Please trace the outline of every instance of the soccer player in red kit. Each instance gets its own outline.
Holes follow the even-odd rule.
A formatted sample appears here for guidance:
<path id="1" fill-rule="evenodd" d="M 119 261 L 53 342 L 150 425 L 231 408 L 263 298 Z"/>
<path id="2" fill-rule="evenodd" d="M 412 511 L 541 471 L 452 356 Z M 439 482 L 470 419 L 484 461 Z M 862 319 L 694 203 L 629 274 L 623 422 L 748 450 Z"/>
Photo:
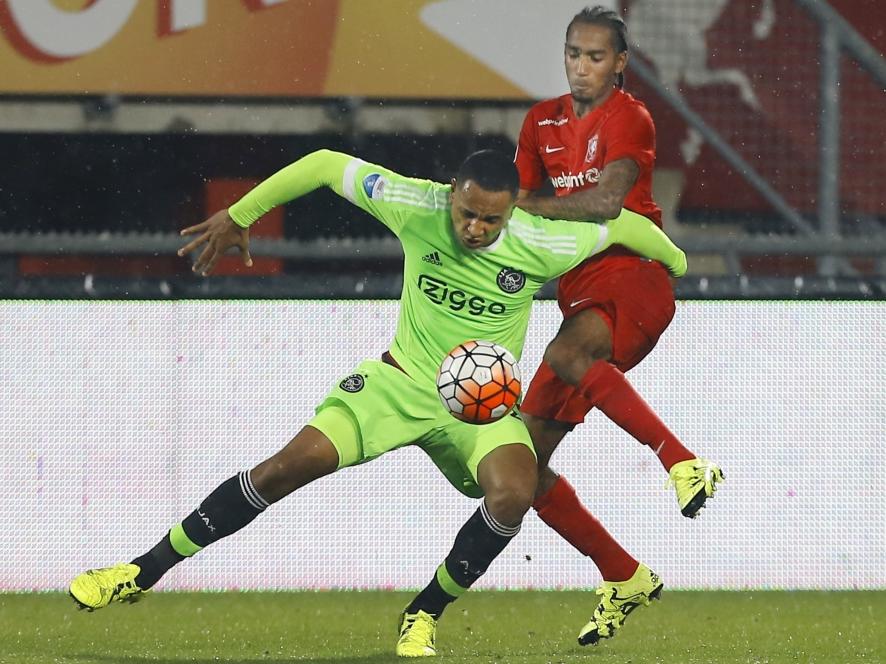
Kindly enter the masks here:
<path id="1" fill-rule="evenodd" d="M 669 276 L 662 266 L 616 248 L 586 261 L 559 279 L 558 302 L 565 321 L 549 345 L 520 408 L 538 453 L 540 477 L 534 506 L 542 519 L 582 553 L 594 559 L 604 580 L 601 603 L 578 639 L 588 644 L 613 635 L 629 612 L 662 590 L 658 577 L 628 554 L 584 507 L 570 484 L 546 465 L 558 443 L 595 407 L 656 454 L 675 487 L 682 515 L 694 518 L 724 477 L 718 467 L 688 450 L 633 388 L 624 375 L 650 352 L 674 316 L 675 302 Z M 625 22 L 615 12 L 599 6 L 583 10 L 573 18 L 566 31 L 565 66 L 571 93 L 533 105 L 522 126 L 515 161 L 520 174 L 520 208 L 545 217 L 580 221 L 609 219 L 617 216 L 622 206 L 648 217 L 661 227 L 661 211 L 651 197 L 652 173 L 655 157 L 655 128 L 646 107 L 622 89 L 628 52 Z M 546 177 L 553 184 L 555 196 L 536 195 Z"/>

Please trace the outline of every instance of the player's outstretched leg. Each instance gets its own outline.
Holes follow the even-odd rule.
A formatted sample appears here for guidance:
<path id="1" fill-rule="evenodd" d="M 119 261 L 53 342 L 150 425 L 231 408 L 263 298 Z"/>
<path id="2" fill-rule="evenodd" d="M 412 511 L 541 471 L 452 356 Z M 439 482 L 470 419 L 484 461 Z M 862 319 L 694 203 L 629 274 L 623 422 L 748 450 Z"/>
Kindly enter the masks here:
<path id="1" fill-rule="evenodd" d="M 541 408 L 536 414 L 551 417 L 559 411 L 567 411 L 571 422 L 579 422 L 590 409 L 596 407 L 612 421 L 654 452 L 676 487 L 679 505 L 683 514 L 692 517 L 696 515 L 723 476 L 718 467 L 697 458 L 663 422 L 613 362 L 613 334 L 601 313 L 593 309 L 586 309 L 565 320 L 556 336 L 546 348 L 544 360 L 530 386 L 524 404 L 533 413 L 532 407 Z M 717 471 L 708 473 L 707 490 L 699 491 L 696 480 L 686 469 L 703 463 Z M 550 404 L 547 394 L 562 394 L 566 400 L 560 404 Z M 634 360 L 639 352 L 647 353 L 650 348 L 634 348 Z"/>
<path id="2" fill-rule="evenodd" d="M 605 581 L 622 582 L 630 579 L 640 563 L 628 553 L 606 529 L 602 524 L 581 502 L 575 490 L 565 477 L 557 474 L 549 468 L 542 468 L 540 472 L 540 485 L 539 494 L 532 505 L 541 519 L 582 554 L 592 559 Z"/>
<path id="3" fill-rule="evenodd" d="M 659 598 L 663 587 L 660 577 L 641 563 L 631 578 L 622 582 L 603 581 L 602 586 L 595 592 L 602 597 L 590 621 L 583 627 L 578 636 L 579 645 L 597 644 L 601 639 L 611 638 L 624 623 L 628 615 L 636 608 L 649 605 L 651 600 Z"/>
<path id="4" fill-rule="evenodd" d="M 565 477 L 556 473 L 545 464 L 569 427 L 559 422 L 523 415 L 535 445 L 539 462 L 539 479 L 537 496 L 533 505 L 540 518 L 584 555 L 592 559 L 602 575 L 604 581 L 599 593 L 608 593 L 605 597 L 608 604 L 601 602 L 593 619 L 582 631 L 580 638 L 585 644 L 612 636 L 619 625 L 618 616 L 610 612 L 619 601 L 608 596 L 613 593 L 615 598 L 625 597 L 625 589 L 631 591 L 640 581 L 640 591 L 644 590 L 643 580 L 648 580 L 648 569 L 629 554 L 580 501 L 574 489 Z M 645 591 L 656 598 L 661 586 L 659 581 L 658 588 L 645 584 Z M 626 607 L 626 614 L 634 607 Z"/>
<path id="5" fill-rule="evenodd" d="M 80 607 L 93 610 L 105 607 L 113 601 L 133 601 L 153 586 L 170 569 L 179 562 L 195 554 L 207 546 L 245 527 L 271 504 L 313 480 L 335 471 L 338 464 L 338 453 L 329 439 L 317 429 L 307 426 L 280 451 L 251 470 L 241 472 L 225 481 L 204 499 L 196 510 L 175 526 L 149 551 L 128 563 L 119 563 L 111 567 L 87 570 L 76 577 L 69 586 L 69 593 Z"/>
<path id="6" fill-rule="evenodd" d="M 720 469 L 710 462 L 697 458 L 687 449 L 654 412 L 617 367 L 605 361 L 599 360 L 593 364 L 583 377 L 578 387 L 587 398 L 610 419 L 639 441 L 653 450 L 666 470 L 675 487 L 679 506 L 683 515 L 692 518 L 696 516 L 708 497 L 713 495 L 717 483 L 724 479 Z"/>
<path id="7" fill-rule="evenodd" d="M 225 481 L 204 499 L 197 508 L 180 523 L 176 525 L 149 551 L 128 563 L 97 570 L 88 570 L 74 578 L 69 589 L 70 594 L 81 607 L 93 610 L 105 607 L 111 602 L 134 598 L 151 588 L 166 572 L 179 562 L 195 554 L 210 544 L 244 527 L 269 506 L 269 502 L 262 497 L 251 480 L 252 471 L 244 471 Z"/>
<path id="8" fill-rule="evenodd" d="M 485 495 L 480 506 L 459 531 L 453 546 L 431 581 L 406 608 L 400 617 L 396 653 L 398 657 L 427 657 L 436 655 L 436 624 L 446 607 L 464 593 L 484 574 L 488 567 L 520 530 L 522 519 L 532 502 L 537 478 L 536 460 L 529 448 L 523 445 L 514 444 L 498 447 L 484 457 L 478 468 L 478 482 Z"/>
<path id="9" fill-rule="evenodd" d="M 628 614 L 637 606 L 648 604 L 649 599 L 657 598 L 662 588 L 660 578 L 630 555 L 589 511 L 582 505 L 574 489 L 563 476 L 559 476 L 548 467 L 540 470 L 539 495 L 533 505 L 541 519 L 583 554 L 591 558 L 605 580 L 597 593 L 603 596 L 592 619 L 581 631 L 579 641 L 584 645 L 613 636 Z"/>

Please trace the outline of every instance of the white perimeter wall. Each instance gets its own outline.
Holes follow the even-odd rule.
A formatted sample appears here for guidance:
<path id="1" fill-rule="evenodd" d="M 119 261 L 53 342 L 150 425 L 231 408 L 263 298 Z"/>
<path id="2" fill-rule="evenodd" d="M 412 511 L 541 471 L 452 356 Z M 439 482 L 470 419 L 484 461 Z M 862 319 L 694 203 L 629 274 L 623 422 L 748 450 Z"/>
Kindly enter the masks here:
<path id="1" fill-rule="evenodd" d="M 4 302 L 0 304 L 0 481 L 0 589 L 59 589 L 81 569 L 130 559 L 150 547 L 221 481 L 272 453 L 296 433 L 326 390 L 365 357 L 380 355 L 394 330 L 396 302 L 194 302 L 156 303 Z M 858 303 L 693 302 L 680 304 L 676 320 L 651 356 L 628 375 L 689 447 L 721 463 L 728 481 L 696 522 L 681 517 L 663 471 L 653 455 L 596 412 L 565 440 L 553 464 L 570 478 L 592 510 L 633 553 L 660 573 L 669 587 L 778 588 L 869 588 L 886 586 L 886 305 Z M 249 588 L 418 587 L 425 584 L 476 503 L 457 494 L 418 449 L 407 449 L 316 483 L 276 505 L 245 530 L 213 546 L 169 573 L 159 588 Z M 582 587 L 598 583 L 596 568 L 553 535 L 531 512 L 521 533 L 483 578 L 481 586 L 517 588 Z M 553 303 L 538 303 L 522 365 L 530 375 L 560 319 Z"/>

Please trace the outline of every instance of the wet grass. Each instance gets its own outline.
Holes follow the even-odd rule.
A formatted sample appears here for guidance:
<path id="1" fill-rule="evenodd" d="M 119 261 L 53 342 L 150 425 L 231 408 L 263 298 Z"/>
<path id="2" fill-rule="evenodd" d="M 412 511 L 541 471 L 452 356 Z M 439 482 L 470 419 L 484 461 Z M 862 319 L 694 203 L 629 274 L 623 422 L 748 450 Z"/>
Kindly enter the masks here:
<path id="1" fill-rule="evenodd" d="M 468 594 L 446 612 L 438 631 L 439 659 L 452 662 L 551 663 L 580 661 L 633 663 L 676 662 L 683 664 L 718 662 L 886 662 L 886 632 L 881 621 L 886 611 L 886 592 L 705 592 L 665 591 L 662 601 L 634 612 L 616 638 L 594 647 L 579 647 L 575 637 L 596 603 L 595 594 L 578 592 L 482 592 Z M 411 594 L 390 592 L 152 593 L 134 605 L 115 605 L 93 613 L 77 611 L 71 599 L 60 593 L 0 594 L 0 662 L 14 664 L 209 664 L 315 662 L 366 664 L 397 661 L 393 654 L 396 618 Z"/>

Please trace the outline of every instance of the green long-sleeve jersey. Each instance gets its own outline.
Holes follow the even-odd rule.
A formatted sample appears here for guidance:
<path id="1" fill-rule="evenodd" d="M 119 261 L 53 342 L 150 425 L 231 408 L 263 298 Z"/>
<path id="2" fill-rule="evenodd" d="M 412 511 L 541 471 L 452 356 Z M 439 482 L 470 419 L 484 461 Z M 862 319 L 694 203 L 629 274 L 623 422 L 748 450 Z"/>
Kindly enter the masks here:
<path id="1" fill-rule="evenodd" d="M 621 244 L 638 253 L 664 262 L 678 277 L 685 269 L 685 255 L 648 219 L 626 210 L 615 220 L 603 224 L 548 220 L 516 209 L 496 240 L 486 248 L 468 249 L 455 237 L 450 212 L 451 186 L 402 176 L 384 168 L 344 154 L 322 150 L 303 158 L 269 178 L 228 210 L 236 224 L 246 227 L 273 207 L 301 196 L 318 187 L 326 185 L 386 225 L 400 240 L 404 253 L 404 278 L 397 329 L 389 351 L 400 365 L 414 379 L 432 386 L 442 358 L 459 343 L 473 339 L 485 339 L 505 346 L 518 360 L 523 348 L 534 294 L 547 282 L 614 244 Z"/>

